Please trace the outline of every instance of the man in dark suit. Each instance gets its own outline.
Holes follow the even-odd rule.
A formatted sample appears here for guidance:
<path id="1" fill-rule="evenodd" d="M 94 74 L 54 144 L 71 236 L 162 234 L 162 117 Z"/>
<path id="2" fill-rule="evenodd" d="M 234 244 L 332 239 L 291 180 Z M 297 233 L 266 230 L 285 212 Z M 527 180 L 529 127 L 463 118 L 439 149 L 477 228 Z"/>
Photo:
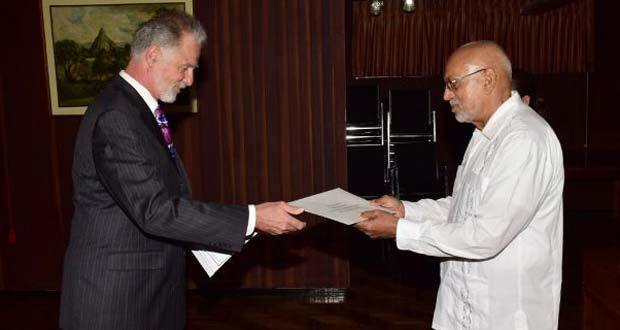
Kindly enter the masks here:
<path id="1" fill-rule="evenodd" d="M 199 22 L 189 15 L 176 11 L 163 11 L 138 29 L 131 46 L 131 57 L 126 69 L 111 81 L 87 110 L 78 133 L 72 170 L 75 208 L 69 245 L 65 254 L 60 314 L 60 327 L 67 330 L 80 329 L 183 329 L 185 322 L 185 249 L 190 244 L 205 245 L 219 251 L 236 252 L 241 250 L 246 236 L 257 230 L 274 235 L 300 230 L 306 225 L 292 216 L 304 211 L 281 202 L 242 206 L 207 203 L 190 199 L 190 188 L 182 163 L 169 136 L 164 115 L 159 112 L 158 101 L 173 102 L 181 89 L 192 84 L 194 71 L 206 36 Z"/>

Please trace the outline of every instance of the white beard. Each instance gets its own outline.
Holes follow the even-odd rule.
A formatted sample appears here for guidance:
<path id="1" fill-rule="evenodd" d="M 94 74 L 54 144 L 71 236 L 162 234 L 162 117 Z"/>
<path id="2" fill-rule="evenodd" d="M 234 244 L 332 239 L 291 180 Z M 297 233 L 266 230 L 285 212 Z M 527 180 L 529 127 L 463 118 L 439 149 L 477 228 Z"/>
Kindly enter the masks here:
<path id="1" fill-rule="evenodd" d="M 177 94 L 172 88 L 170 88 L 163 91 L 162 92 L 160 96 L 160 100 L 163 102 L 167 103 L 171 103 L 175 102 Z"/>
<path id="2" fill-rule="evenodd" d="M 160 100 L 163 102 L 167 103 L 171 103 L 175 102 L 177 96 L 180 91 L 181 90 L 187 86 L 183 83 L 179 84 L 181 85 L 175 86 L 171 86 L 163 89 L 160 94 Z"/>
<path id="3" fill-rule="evenodd" d="M 459 104 L 455 103 L 450 105 L 452 105 L 452 111 L 455 115 L 455 118 L 458 122 L 463 123 L 473 123 L 474 119 L 478 117 L 482 110 L 480 107 L 473 109 L 475 110 L 467 111 L 463 110 L 463 108 L 459 107 L 459 111 L 458 112 L 454 110 L 454 106 L 458 105 Z"/>
<path id="4" fill-rule="evenodd" d="M 455 113 L 455 118 L 458 122 L 463 123 L 472 123 L 473 119 L 473 115 L 470 113 L 464 111 L 460 111 L 460 112 Z"/>

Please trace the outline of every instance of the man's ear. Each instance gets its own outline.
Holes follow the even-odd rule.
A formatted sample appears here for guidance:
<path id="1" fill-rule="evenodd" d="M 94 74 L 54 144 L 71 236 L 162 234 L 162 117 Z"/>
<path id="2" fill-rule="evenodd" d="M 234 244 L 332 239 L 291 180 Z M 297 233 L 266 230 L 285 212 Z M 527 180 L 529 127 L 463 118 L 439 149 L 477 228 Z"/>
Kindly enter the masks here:
<path id="1" fill-rule="evenodd" d="M 149 68 L 153 66 L 159 59 L 161 54 L 161 49 L 159 46 L 155 45 L 150 45 L 146 50 L 143 55 L 145 58 L 146 63 Z"/>
<path id="2" fill-rule="evenodd" d="M 497 73 L 493 68 L 489 68 L 483 73 L 484 77 L 484 81 L 483 85 L 484 91 L 487 95 L 491 94 L 496 87 L 497 86 L 498 78 L 499 78 Z"/>

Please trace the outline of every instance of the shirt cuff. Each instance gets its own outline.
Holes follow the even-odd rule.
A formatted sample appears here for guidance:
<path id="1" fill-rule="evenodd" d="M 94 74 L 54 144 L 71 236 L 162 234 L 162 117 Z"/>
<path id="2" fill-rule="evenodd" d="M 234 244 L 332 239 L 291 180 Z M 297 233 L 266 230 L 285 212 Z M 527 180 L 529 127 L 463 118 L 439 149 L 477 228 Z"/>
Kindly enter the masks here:
<path id="1" fill-rule="evenodd" d="M 255 206 L 253 205 L 248 205 L 249 214 L 248 215 L 248 225 L 246 231 L 246 236 L 250 236 L 255 230 L 256 220 L 256 213 Z"/>
<path id="2" fill-rule="evenodd" d="M 409 220 L 417 220 L 420 216 L 420 211 L 416 204 L 417 203 L 406 201 L 402 201 L 404 208 L 404 214 L 403 218 Z"/>
<path id="3" fill-rule="evenodd" d="M 396 235 L 396 244 L 399 250 L 406 250 L 410 249 L 412 245 L 414 245 L 413 241 L 418 240 L 421 235 L 423 224 L 418 222 L 405 219 L 401 219 L 397 222 Z"/>

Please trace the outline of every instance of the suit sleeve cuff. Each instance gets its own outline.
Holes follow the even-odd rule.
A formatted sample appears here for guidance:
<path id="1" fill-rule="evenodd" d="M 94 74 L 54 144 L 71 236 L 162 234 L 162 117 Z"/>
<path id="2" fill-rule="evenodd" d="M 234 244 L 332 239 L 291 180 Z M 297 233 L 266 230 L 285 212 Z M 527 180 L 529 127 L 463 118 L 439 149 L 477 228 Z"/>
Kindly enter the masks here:
<path id="1" fill-rule="evenodd" d="M 248 205 L 249 214 L 248 215 L 248 225 L 246 231 L 246 236 L 250 236 L 255 231 L 256 219 L 256 213 L 255 206 L 253 205 Z"/>

